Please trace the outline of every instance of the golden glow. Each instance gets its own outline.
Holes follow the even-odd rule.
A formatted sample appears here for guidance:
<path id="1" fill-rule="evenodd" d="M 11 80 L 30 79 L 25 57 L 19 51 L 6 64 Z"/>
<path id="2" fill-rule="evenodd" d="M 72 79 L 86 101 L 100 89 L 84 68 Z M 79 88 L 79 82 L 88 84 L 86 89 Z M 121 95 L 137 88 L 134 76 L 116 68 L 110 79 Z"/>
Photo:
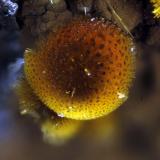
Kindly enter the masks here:
<path id="1" fill-rule="evenodd" d="M 74 135 L 78 132 L 80 128 L 82 123 L 81 121 L 71 120 L 63 118 L 57 118 L 53 119 L 48 119 L 46 120 L 42 123 L 41 128 L 43 135 L 45 141 L 51 144 L 55 144 L 59 145 L 64 143 L 70 139 L 74 137 Z"/>
<path id="2" fill-rule="evenodd" d="M 106 141 L 110 141 L 116 138 L 117 134 L 119 134 L 119 125 L 117 117 L 116 117 L 113 112 L 113 114 L 100 118 L 94 120 L 88 121 L 86 123 L 83 128 L 83 132 L 85 137 L 90 140 L 95 141 L 105 142 L 106 144 Z"/>
<path id="3" fill-rule="evenodd" d="M 151 1 L 153 4 L 154 8 L 153 13 L 155 16 L 155 17 L 160 18 L 160 0 L 151 0 Z"/>
<path id="4" fill-rule="evenodd" d="M 79 120 L 84 120 L 97 118 L 108 114 L 120 106 L 127 98 L 130 85 L 134 76 L 134 55 L 132 51 L 132 40 L 126 35 L 116 26 L 108 22 L 104 22 L 99 20 L 75 20 L 66 26 L 58 30 L 55 34 L 51 34 L 44 42 L 39 45 L 37 50 L 29 53 L 25 53 L 25 63 L 24 68 L 26 77 L 34 92 L 45 105 L 59 115 L 69 118 Z"/>

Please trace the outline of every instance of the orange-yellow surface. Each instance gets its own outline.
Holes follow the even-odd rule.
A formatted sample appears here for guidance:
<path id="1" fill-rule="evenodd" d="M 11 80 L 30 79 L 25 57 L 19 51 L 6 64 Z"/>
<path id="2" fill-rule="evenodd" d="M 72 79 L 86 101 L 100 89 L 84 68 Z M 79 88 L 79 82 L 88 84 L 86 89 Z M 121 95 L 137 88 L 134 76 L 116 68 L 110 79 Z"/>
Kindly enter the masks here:
<path id="1" fill-rule="evenodd" d="M 25 54 L 25 63 L 24 67 L 27 80 L 36 95 L 47 107 L 57 113 L 57 114 L 71 119 L 84 120 L 97 118 L 105 115 L 111 112 L 120 106 L 127 98 L 130 85 L 134 76 L 134 70 L 135 66 L 134 61 L 134 55 L 132 51 L 133 44 L 131 39 L 126 35 L 115 25 L 108 22 L 104 22 L 100 20 L 90 20 L 75 20 L 64 27 L 59 29 L 55 34 L 51 34 L 46 40 L 45 42 L 41 43 L 35 51 Z"/>

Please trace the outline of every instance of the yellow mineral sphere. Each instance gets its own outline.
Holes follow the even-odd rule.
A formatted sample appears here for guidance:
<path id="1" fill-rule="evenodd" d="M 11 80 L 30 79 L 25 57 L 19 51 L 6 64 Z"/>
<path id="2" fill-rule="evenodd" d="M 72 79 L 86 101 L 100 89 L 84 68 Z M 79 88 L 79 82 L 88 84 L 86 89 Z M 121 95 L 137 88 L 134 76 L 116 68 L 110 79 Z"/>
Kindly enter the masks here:
<path id="1" fill-rule="evenodd" d="M 79 130 L 81 126 L 82 121 L 71 120 L 63 118 L 56 118 L 54 119 L 47 119 L 41 124 L 41 128 L 43 135 L 45 141 L 51 144 L 55 144 L 59 145 L 64 143 L 74 137 L 74 136 Z"/>
<path id="2" fill-rule="evenodd" d="M 50 34 L 47 39 L 38 45 L 37 49 L 31 52 L 25 54 L 25 63 L 24 68 L 26 77 L 34 92 L 45 105 L 59 115 L 63 115 L 64 117 L 79 120 L 84 120 L 97 118 L 108 114 L 120 106 L 127 98 L 129 88 L 133 79 L 135 66 L 134 61 L 135 60 L 133 51 L 134 49 L 132 40 L 115 25 L 109 22 L 105 22 L 101 20 L 93 19 L 78 20 L 74 20 L 65 26 L 58 29 L 56 33 Z"/>

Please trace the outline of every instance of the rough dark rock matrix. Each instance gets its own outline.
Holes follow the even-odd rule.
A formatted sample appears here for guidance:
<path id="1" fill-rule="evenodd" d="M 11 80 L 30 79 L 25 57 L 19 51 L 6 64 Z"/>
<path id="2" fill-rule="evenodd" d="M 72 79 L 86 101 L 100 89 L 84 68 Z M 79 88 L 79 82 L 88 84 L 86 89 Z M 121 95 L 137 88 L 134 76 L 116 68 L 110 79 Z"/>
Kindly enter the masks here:
<path id="1" fill-rule="evenodd" d="M 52 2 L 47 0 L 43 0 L 39 1 L 39 0 L 32 1 L 28 0 L 30 1 L 24 1 L 22 13 L 22 17 L 25 19 L 24 24 L 24 28 L 32 33 L 30 34 L 37 37 L 50 32 L 56 30 L 56 28 L 62 26 L 62 25 L 70 20 L 72 16 L 71 12 L 66 8 L 66 4 L 64 0 L 53 0 Z"/>
<path id="2" fill-rule="evenodd" d="M 35 1 L 27 0 L 29 1 L 24 1 L 22 13 L 22 17 L 25 19 L 24 22 L 24 29 L 27 29 L 32 32 L 30 33 L 34 36 L 39 36 L 48 32 L 56 30 L 57 27 L 59 27 L 67 22 L 73 18 L 73 16 L 83 15 L 87 14 L 93 17 L 100 16 L 98 17 L 103 17 L 106 19 L 111 20 L 119 24 L 121 24 L 120 23 L 115 14 L 111 10 L 110 6 L 112 6 L 117 15 L 120 17 L 123 22 L 128 28 L 130 30 L 131 30 L 135 27 L 141 22 L 142 22 L 142 18 L 141 5 L 135 3 L 137 2 L 133 1 L 128 1 L 128 3 L 124 0 L 121 1 L 117 0 L 104 1 L 98 0 L 90 0 L 84 1 L 86 0 L 66 1 L 69 3 L 67 3 L 63 0 L 44 0 L 40 1 L 36 0 Z"/>
<path id="3" fill-rule="evenodd" d="M 119 22 L 117 18 L 110 10 L 110 5 L 113 8 L 116 13 L 121 19 L 128 28 L 130 31 L 140 23 L 142 22 L 142 16 L 141 5 L 139 4 L 135 1 L 131 1 L 121 0 L 122 1 L 116 0 L 106 0 L 102 1 L 98 0 L 100 1 L 96 1 L 97 12 L 98 10 L 102 15 L 104 17 L 113 21 L 116 21 L 119 25 Z"/>
<path id="4" fill-rule="evenodd" d="M 15 61 L 16 58 L 22 54 L 22 47 L 21 47 L 19 39 L 20 39 L 19 28 L 19 27 L 16 21 L 16 17 L 15 17 L 14 13 L 16 13 L 16 10 L 13 10 L 12 6 L 10 5 L 13 3 L 13 5 L 15 5 L 13 2 L 10 4 L 7 4 L 10 2 L 5 3 L 1 1 L 0 2 L 0 70 L 0 75 L 2 71 L 3 72 L 2 68 L 5 70 L 8 64 L 9 63 Z"/>

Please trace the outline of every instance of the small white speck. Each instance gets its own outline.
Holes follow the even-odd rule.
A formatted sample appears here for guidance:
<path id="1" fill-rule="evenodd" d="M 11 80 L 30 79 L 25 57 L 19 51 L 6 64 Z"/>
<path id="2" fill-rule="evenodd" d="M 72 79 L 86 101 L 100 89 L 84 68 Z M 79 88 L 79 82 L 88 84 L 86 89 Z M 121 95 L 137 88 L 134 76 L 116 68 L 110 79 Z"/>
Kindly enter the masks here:
<path id="1" fill-rule="evenodd" d="M 66 94 L 70 94 L 70 91 L 65 91 Z"/>
<path id="2" fill-rule="evenodd" d="M 94 21 L 95 19 L 96 18 L 92 18 L 91 21 Z"/>
<path id="3" fill-rule="evenodd" d="M 26 53 L 32 52 L 32 49 L 28 48 L 26 48 L 25 50 L 25 54 Z"/>
<path id="4" fill-rule="evenodd" d="M 134 52 L 135 50 L 135 48 L 133 46 L 131 49 L 131 52 Z"/>
<path id="5" fill-rule="evenodd" d="M 85 72 L 87 76 L 91 76 L 91 72 L 86 68 L 85 67 L 84 72 Z"/>
<path id="6" fill-rule="evenodd" d="M 77 88 L 73 88 L 72 92 L 71 93 L 71 97 L 73 97 L 75 93 L 76 89 Z"/>
<path id="7" fill-rule="evenodd" d="M 53 4 L 53 0 L 49 0 L 51 4 Z"/>
<path id="8" fill-rule="evenodd" d="M 105 19 L 103 18 L 101 18 L 101 21 L 105 22 Z"/>
<path id="9" fill-rule="evenodd" d="M 70 105 L 69 110 L 73 110 L 73 106 L 72 108 Z"/>
<path id="10" fill-rule="evenodd" d="M 46 74 L 46 71 L 44 70 L 41 72 L 44 74 Z"/>
<path id="11" fill-rule="evenodd" d="M 22 115 L 27 114 L 27 110 L 25 109 L 20 112 Z"/>
<path id="12" fill-rule="evenodd" d="M 132 53 L 132 54 L 136 54 L 136 50 L 135 46 L 132 46 L 130 50 Z"/>
<path id="13" fill-rule="evenodd" d="M 86 16 L 87 13 L 87 7 L 84 7 L 84 12 Z"/>
<path id="14" fill-rule="evenodd" d="M 65 116 L 62 114 L 58 114 L 59 117 L 63 118 Z"/>
<path id="15" fill-rule="evenodd" d="M 118 94 L 118 98 L 121 99 L 128 97 L 123 93 L 119 92 L 116 94 Z"/>
<path id="16" fill-rule="evenodd" d="M 61 0 L 48 0 L 52 5 L 60 3 Z"/>

